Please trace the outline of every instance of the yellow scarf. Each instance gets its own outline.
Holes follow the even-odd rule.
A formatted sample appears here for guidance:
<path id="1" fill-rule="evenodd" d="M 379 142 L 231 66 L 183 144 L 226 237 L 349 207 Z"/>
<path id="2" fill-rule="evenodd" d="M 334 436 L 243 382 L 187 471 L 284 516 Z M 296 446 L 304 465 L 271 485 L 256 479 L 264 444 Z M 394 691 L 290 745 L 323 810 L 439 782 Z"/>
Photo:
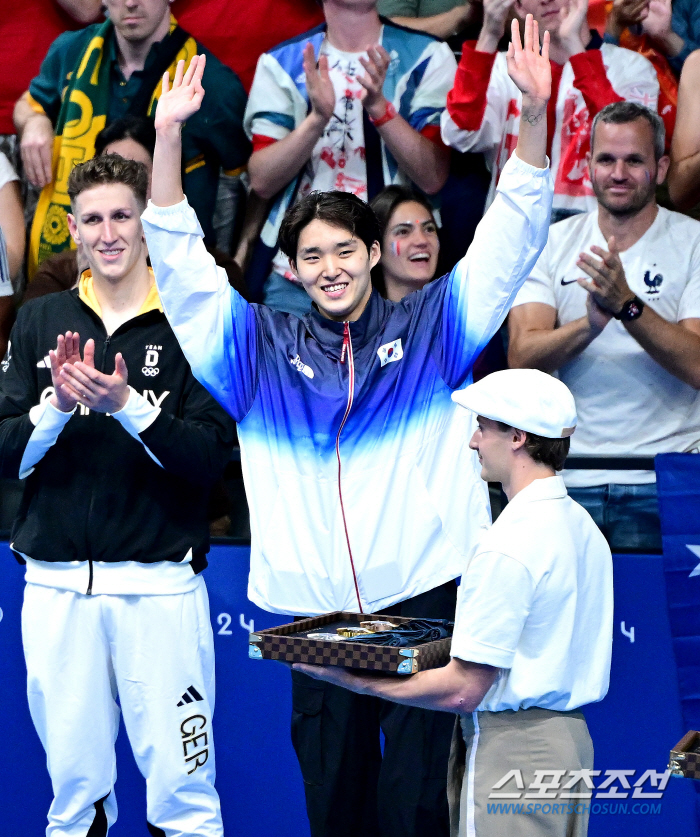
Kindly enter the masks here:
<path id="1" fill-rule="evenodd" d="M 107 20 L 97 31 L 85 49 L 78 63 L 76 71 L 69 76 L 56 126 L 52 162 L 53 181 L 43 189 L 39 199 L 31 230 L 28 260 L 28 271 L 30 280 L 40 263 L 50 256 L 74 245 L 70 236 L 67 221 L 67 214 L 70 210 L 70 201 L 67 190 L 68 177 L 75 166 L 94 157 L 96 135 L 105 127 L 110 89 L 109 62 L 104 60 L 105 48 L 114 36 L 114 26 Z M 187 67 L 193 56 L 197 54 L 197 44 L 193 38 L 189 37 L 168 69 L 172 83 L 178 61 L 184 59 Z M 160 81 L 154 91 L 147 109 L 148 117 L 154 113 L 160 88 Z M 170 16 L 170 33 L 178 26 L 175 18 Z M 39 103 L 31 103 L 34 108 L 41 110 Z"/>

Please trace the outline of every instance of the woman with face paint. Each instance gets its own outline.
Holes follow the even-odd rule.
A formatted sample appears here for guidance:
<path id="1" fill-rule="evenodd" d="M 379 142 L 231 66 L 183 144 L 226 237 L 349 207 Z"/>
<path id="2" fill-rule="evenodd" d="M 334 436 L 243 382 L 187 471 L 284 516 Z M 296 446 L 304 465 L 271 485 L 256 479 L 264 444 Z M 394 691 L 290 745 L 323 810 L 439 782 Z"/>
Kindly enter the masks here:
<path id="1" fill-rule="evenodd" d="M 422 288 L 436 277 L 440 247 L 436 221 L 430 204 L 426 197 L 410 188 L 398 185 L 392 185 L 382 190 L 370 204 L 378 219 L 381 235 L 381 260 L 372 272 L 373 284 L 384 297 L 394 302 L 400 302 L 406 295 Z"/>
<path id="2" fill-rule="evenodd" d="M 393 302 L 399 302 L 407 295 L 422 288 L 445 271 L 438 268 L 440 245 L 436 222 L 431 205 L 427 198 L 409 187 L 393 185 L 382 190 L 370 204 L 378 219 L 381 236 L 381 258 L 379 263 L 372 271 L 372 283 L 381 295 Z M 476 361 L 473 370 L 474 380 L 479 380 L 487 374 L 508 367 L 501 333 L 497 333 Z"/>

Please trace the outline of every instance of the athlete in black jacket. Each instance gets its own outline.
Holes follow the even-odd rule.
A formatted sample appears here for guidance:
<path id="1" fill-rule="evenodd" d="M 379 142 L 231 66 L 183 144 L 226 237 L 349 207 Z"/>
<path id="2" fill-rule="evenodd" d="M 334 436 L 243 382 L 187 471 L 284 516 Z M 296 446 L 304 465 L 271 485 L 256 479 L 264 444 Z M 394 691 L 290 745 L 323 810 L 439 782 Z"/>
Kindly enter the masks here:
<path id="1" fill-rule="evenodd" d="M 22 624 L 30 710 L 47 755 L 55 797 L 48 816 L 50 835 L 104 835 L 116 818 L 114 791 L 114 749 L 120 704 L 136 760 L 147 781 L 148 818 L 151 834 L 223 835 L 218 798 L 213 786 L 214 761 L 210 727 L 214 695 L 213 642 L 206 590 L 201 575 L 208 549 L 207 504 L 210 486 L 220 476 L 235 437 L 233 421 L 194 378 L 164 315 L 148 265 L 139 215 L 145 205 L 146 175 L 142 165 L 108 154 L 76 168 L 69 181 L 71 234 L 82 243 L 89 265 L 77 289 L 37 299 L 21 308 L 2 367 L 0 390 L 0 475 L 27 478 L 20 511 L 12 531 L 12 546 L 27 566 Z"/>

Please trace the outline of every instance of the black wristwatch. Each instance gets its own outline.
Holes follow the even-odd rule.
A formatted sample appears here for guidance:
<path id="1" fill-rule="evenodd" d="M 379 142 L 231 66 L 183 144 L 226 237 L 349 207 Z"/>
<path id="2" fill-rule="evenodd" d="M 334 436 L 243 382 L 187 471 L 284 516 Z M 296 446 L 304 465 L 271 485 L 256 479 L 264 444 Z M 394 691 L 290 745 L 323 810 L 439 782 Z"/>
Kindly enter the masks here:
<path id="1" fill-rule="evenodd" d="M 635 296 L 626 302 L 618 313 L 614 315 L 615 319 L 625 322 L 628 322 L 640 318 L 646 304 L 636 296 Z"/>

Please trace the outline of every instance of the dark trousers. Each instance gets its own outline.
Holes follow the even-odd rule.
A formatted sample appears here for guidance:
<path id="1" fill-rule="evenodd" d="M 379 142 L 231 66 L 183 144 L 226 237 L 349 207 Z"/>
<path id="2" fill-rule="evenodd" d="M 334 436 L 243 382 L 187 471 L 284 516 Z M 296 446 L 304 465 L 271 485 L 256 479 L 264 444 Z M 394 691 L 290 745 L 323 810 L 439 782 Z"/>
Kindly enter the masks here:
<path id="1" fill-rule="evenodd" d="M 401 706 L 378 698 L 362 695 L 292 672 L 292 739 L 302 771 L 312 837 L 449 837 L 449 818 L 446 787 L 449 752 L 455 715 Z M 454 581 L 383 610 L 388 615 L 454 619 L 457 587 Z M 383 754 L 380 742 L 380 729 L 384 736 Z"/>

